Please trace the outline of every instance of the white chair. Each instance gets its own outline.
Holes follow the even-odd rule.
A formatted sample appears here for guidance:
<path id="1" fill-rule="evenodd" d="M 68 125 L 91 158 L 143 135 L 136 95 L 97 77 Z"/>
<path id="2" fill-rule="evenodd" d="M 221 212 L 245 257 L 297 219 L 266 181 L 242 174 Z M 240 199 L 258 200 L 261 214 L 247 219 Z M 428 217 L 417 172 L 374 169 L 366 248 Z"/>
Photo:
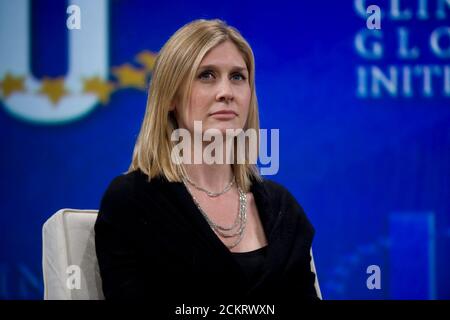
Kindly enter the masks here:
<path id="1" fill-rule="evenodd" d="M 97 216 L 97 210 L 61 209 L 48 219 L 43 226 L 43 267 L 44 289 L 44 299 L 49 300 L 97 300 L 104 299 L 95 248 L 94 227 Z M 79 275 L 79 283 L 74 279 Z"/>
<path id="2" fill-rule="evenodd" d="M 311 267 L 311 271 L 314 272 L 315 276 L 315 282 L 314 284 L 318 298 L 322 300 L 322 296 L 318 280 L 317 271 L 316 271 L 314 259 L 312 250 L 312 248 L 310 252 L 311 256 L 311 264 L 310 262 Z"/>
<path id="3" fill-rule="evenodd" d="M 94 226 L 97 216 L 98 210 L 61 209 L 49 218 L 45 223 L 43 227 L 43 261 L 44 295 L 44 300 L 100 300 L 104 299 L 95 248 Z M 316 275 L 315 282 L 315 286 L 318 297 L 322 300 L 317 274 Z M 313 256 L 311 251 L 311 270 L 316 273 Z M 77 276 L 77 272 L 79 272 L 79 284 L 72 278 Z"/>

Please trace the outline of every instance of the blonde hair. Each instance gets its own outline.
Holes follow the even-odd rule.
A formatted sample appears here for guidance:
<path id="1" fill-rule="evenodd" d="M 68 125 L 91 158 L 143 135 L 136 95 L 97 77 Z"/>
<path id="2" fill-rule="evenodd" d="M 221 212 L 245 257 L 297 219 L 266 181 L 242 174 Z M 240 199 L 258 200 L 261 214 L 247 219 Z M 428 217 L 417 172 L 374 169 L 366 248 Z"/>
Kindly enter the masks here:
<path id="1" fill-rule="evenodd" d="M 244 129 L 255 129 L 257 133 L 257 140 L 259 144 L 259 119 L 255 83 L 254 57 L 251 47 L 238 31 L 221 20 L 206 20 L 200 19 L 189 23 L 178 30 L 165 44 L 159 53 L 155 62 L 148 97 L 145 115 L 133 152 L 132 161 L 127 173 L 138 169 L 148 175 L 149 180 L 156 176 L 162 176 L 171 182 L 180 182 L 186 173 L 184 167 L 171 162 L 171 151 L 175 144 L 170 138 L 173 130 L 177 128 L 177 123 L 170 108 L 178 97 L 187 102 L 191 91 L 191 86 L 198 68 L 205 55 L 214 47 L 228 40 L 234 43 L 242 55 L 247 67 L 249 75 L 248 79 L 251 92 L 251 96 L 248 117 Z M 251 184 L 251 178 L 261 181 L 257 166 L 247 161 L 243 164 L 232 164 L 237 183 L 244 191 L 249 191 Z M 246 153 L 245 159 L 248 159 L 248 147 Z"/>

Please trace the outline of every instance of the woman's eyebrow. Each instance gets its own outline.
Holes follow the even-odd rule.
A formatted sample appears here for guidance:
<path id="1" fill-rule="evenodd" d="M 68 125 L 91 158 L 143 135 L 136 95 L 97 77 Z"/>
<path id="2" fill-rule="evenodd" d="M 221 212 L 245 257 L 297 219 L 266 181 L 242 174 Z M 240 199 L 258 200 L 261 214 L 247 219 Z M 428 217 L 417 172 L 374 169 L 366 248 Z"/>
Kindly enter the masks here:
<path id="1" fill-rule="evenodd" d="M 216 65 L 208 64 L 210 65 L 203 65 L 199 67 L 199 70 L 206 70 L 208 69 L 217 70 L 220 68 Z M 232 69 L 230 70 L 235 71 L 247 71 L 247 69 L 246 67 L 238 66 L 234 66 L 230 68 Z"/>

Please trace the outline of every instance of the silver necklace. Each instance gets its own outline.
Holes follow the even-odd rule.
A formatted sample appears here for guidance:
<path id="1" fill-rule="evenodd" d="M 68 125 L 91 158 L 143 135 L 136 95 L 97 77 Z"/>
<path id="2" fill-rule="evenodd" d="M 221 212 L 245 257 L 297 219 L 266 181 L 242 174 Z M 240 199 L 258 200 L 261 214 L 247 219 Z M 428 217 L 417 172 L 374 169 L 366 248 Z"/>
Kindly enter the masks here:
<path id="1" fill-rule="evenodd" d="M 246 226 L 247 218 L 247 212 L 246 207 L 247 201 L 247 197 L 244 191 L 238 186 L 239 200 L 239 209 L 233 226 L 229 227 L 224 227 L 219 225 L 215 223 L 210 219 L 188 187 L 185 180 L 183 178 L 183 183 L 190 194 L 199 210 L 206 220 L 212 229 L 223 237 L 227 238 L 238 237 L 231 245 L 225 245 L 230 249 L 234 248 L 238 244 L 240 243 L 243 237 L 244 231 Z M 235 232 L 227 233 L 223 231 L 230 231 L 234 229 L 238 224 L 239 226 Z"/>
<path id="2" fill-rule="evenodd" d="M 205 193 L 210 197 L 217 197 L 227 192 L 233 185 L 235 181 L 235 177 L 233 174 L 233 178 L 231 180 L 225 187 L 222 191 L 218 192 L 213 192 L 205 189 L 201 187 L 196 184 L 186 175 L 184 177 L 189 184 L 198 190 L 199 190 Z"/>

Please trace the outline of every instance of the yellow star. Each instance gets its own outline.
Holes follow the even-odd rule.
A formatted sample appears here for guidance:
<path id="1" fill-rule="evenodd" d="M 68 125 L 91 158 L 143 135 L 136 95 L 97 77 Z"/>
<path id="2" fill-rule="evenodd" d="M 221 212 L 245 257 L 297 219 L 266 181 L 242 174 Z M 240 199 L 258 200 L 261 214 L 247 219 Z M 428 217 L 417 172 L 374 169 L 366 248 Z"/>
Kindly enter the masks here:
<path id="1" fill-rule="evenodd" d="M 136 57 L 138 62 L 142 64 L 146 70 L 147 72 L 151 72 L 153 69 L 157 55 L 157 53 L 145 50 L 145 51 L 140 52 Z"/>
<path id="2" fill-rule="evenodd" d="M 54 105 L 58 103 L 61 98 L 69 93 L 65 88 L 64 85 L 64 78 L 60 77 L 52 79 L 47 77 L 44 77 L 39 93 L 46 95 L 49 99 Z"/>
<path id="3" fill-rule="evenodd" d="M 9 73 L 7 73 L 4 79 L 0 83 L 0 87 L 2 90 L 4 97 L 9 97 L 12 93 L 17 92 L 23 92 L 25 91 L 24 82 L 24 77 L 15 77 Z"/>
<path id="4" fill-rule="evenodd" d="M 120 87 L 133 87 L 139 89 L 145 89 L 146 85 L 146 73 L 144 70 L 138 69 L 128 64 L 121 65 L 123 66 L 113 68 L 113 74 L 119 79 Z"/>
<path id="5" fill-rule="evenodd" d="M 109 101 L 110 95 L 114 89 L 114 85 L 111 82 L 102 80 L 101 78 L 97 76 L 98 77 L 87 78 L 89 79 L 84 79 L 84 87 L 83 91 L 87 93 L 87 92 L 96 94 L 99 99 L 102 103 L 104 105 L 108 103 Z"/>

